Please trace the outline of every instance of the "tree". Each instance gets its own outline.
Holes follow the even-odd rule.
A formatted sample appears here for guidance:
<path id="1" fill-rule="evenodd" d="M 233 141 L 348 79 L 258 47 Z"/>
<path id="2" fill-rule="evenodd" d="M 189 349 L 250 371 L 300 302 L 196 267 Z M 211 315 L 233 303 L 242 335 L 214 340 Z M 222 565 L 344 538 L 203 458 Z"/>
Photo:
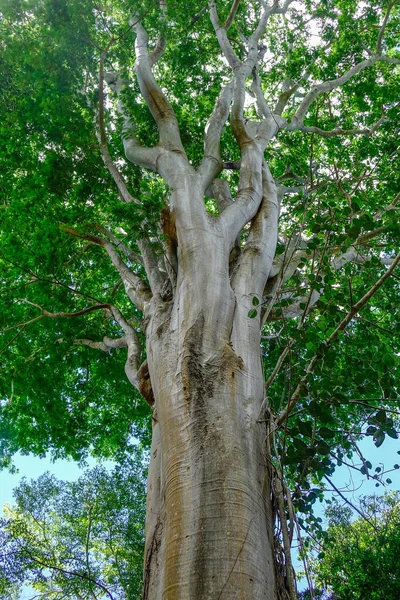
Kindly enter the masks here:
<path id="1" fill-rule="evenodd" d="M 297 510 L 309 515 L 312 503 L 323 493 L 319 483 L 355 453 L 368 477 L 371 468 L 357 446 L 362 435 L 372 435 L 378 447 L 387 436 L 396 437 L 399 332 L 398 275 L 394 272 L 399 262 L 397 136 L 398 8 L 396 2 L 239 2 L 190 0 L 183 5 L 145 1 L 132 6 L 121 0 L 79 3 L 54 0 L 2 2 L 2 45 L 3 51 L 2 191 L 4 370 L 1 423 L 5 465 L 16 450 L 80 457 L 89 451 L 102 456 L 122 455 L 132 433 L 146 440 L 149 410 L 152 416 L 151 451 L 148 485 L 143 599 L 296 598 L 290 550 Z"/>
<path id="2" fill-rule="evenodd" d="M 6 517 L 1 520 L 0 597 L 6 600 L 19 599 L 22 586 L 30 584 L 36 591 L 31 596 L 55 599 L 69 598 L 79 600 L 100 598 L 134 600 L 141 597 L 142 566 L 144 541 L 145 483 L 143 476 L 142 457 L 139 453 L 110 472 L 100 466 L 87 471 L 75 482 L 60 481 L 47 472 L 35 481 L 23 481 L 14 492 L 16 505 L 6 507 Z"/>
<path id="3" fill-rule="evenodd" d="M 399 494 L 387 494 L 382 497 L 371 496 L 363 498 L 361 504 L 365 517 L 351 522 L 352 511 L 336 502 L 327 511 L 329 524 L 317 557 L 313 562 L 314 575 L 320 586 L 333 592 L 332 598 L 339 600 L 370 598 L 376 600 L 398 597 L 400 590 L 400 573 L 398 559 L 400 548 L 400 513 Z"/>

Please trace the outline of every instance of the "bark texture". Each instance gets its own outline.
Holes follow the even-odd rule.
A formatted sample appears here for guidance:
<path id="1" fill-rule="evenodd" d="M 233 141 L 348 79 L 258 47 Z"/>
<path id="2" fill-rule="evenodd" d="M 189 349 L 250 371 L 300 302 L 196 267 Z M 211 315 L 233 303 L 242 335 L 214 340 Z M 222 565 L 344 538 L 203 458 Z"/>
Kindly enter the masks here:
<path id="1" fill-rule="evenodd" d="M 152 463 L 150 467 L 144 598 L 159 598 L 172 599 L 275 598 L 272 514 L 268 504 L 270 484 L 265 459 L 265 431 L 258 418 L 263 397 L 263 384 L 259 348 L 242 347 L 241 355 L 234 350 L 230 335 L 235 313 L 235 300 L 232 290 L 226 289 L 225 314 L 220 310 L 221 295 L 215 292 L 212 274 L 219 262 L 214 259 L 209 262 L 209 276 L 202 268 L 203 286 L 188 304 L 190 273 L 177 282 L 185 295 L 166 305 L 154 302 L 154 310 L 148 326 L 148 359 L 155 400 L 153 431 Z M 214 335 L 217 327 L 226 335 Z M 193 279 L 198 270 L 193 266 Z"/>

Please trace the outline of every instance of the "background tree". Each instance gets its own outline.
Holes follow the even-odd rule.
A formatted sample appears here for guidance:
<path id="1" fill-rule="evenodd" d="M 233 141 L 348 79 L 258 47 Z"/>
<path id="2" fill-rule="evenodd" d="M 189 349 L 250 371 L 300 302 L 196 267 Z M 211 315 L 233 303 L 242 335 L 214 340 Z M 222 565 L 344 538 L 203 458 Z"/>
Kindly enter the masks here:
<path id="1" fill-rule="evenodd" d="M 41 476 L 38 480 L 24 481 L 15 490 L 15 505 L 6 507 L 5 518 L 1 520 L 0 597 L 5 600 L 18 599 L 24 585 L 29 585 L 36 591 L 31 596 L 55 599 L 69 598 L 79 600 L 101 598 L 135 600 L 141 597 L 144 538 L 145 498 L 145 484 L 141 453 L 136 454 L 110 472 L 101 467 L 88 470 L 75 482 L 61 481 L 47 473 Z"/>
<path id="2" fill-rule="evenodd" d="M 351 521 L 352 511 L 336 502 L 330 506 L 326 513 L 329 520 L 329 524 L 321 546 L 313 551 L 318 551 L 318 558 L 312 561 L 313 574 L 318 585 L 330 591 L 327 595 L 338 600 L 369 598 L 376 600 L 398 597 L 400 592 L 400 570 L 398 560 L 400 549 L 400 510 L 399 493 L 393 494 L 388 493 L 381 497 L 371 496 L 362 498 L 361 509 L 366 517 Z"/>
<path id="3" fill-rule="evenodd" d="M 396 43 L 400 16 L 396 2 L 232 2 L 141 3 L 134 6 L 123 1 L 74 3 L 55 0 L 1 2 L 2 78 L 1 165 L 3 345 L 1 432 L 4 465 L 18 449 L 38 453 L 51 450 L 55 456 L 124 455 L 133 433 L 149 442 L 148 419 L 152 413 L 152 445 L 148 487 L 144 598 L 295 598 L 296 592 L 289 551 L 298 511 L 307 514 L 336 466 L 357 457 L 359 469 L 371 477 L 372 464 L 360 451 L 358 441 L 370 434 L 378 447 L 387 435 L 396 438 L 399 365 L 398 274 L 399 253 L 397 140 L 398 56 Z"/>

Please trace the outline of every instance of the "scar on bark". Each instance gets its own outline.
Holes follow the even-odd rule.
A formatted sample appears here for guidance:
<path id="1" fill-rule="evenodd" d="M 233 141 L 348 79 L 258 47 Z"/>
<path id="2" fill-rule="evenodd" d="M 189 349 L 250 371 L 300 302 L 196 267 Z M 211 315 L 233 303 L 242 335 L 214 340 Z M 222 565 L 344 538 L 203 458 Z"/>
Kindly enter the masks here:
<path id="1" fill-rule="evenodd" d="M 150 583 L 152 572 L 155 573 L 157 569 L 152 566 L 153 554 L 157 562 L 157 553 L 161 542 L 162 528 L 163 527 L 160 516 L 159 516 L 156 523 L 150 545 L 146 554 L 145 561 L 144 575 L 143 582 L 143 591 L 142 600 L 147 600 L 149 596 Z"/>
<path id="2" fill-rule="evenodd" d="M 204 410 L 205 406 L 205 402 L 213 397 L 216 382 L 220 383 L 224 378 L 226 373 L 230 372 L 233 378 L 235 372 L 243 370 L 245 366 L 241 357 L 237 355 L 231 346 L 227 343 L 217 351 L 216 355 L 212 361 L 203 362 L 201 354 L 201 350 L 203 343 L 203 335 L 206 321 L 203 313 L 200 313 L 194 324 L 189 329 L 186 334 L 184 342 L 185 352 L 182 367 L 182 382 L 185 395 L 193 410 L 200 412 Z"/>
<path id="3" fill-rule="evenodd" d="M 245 364 L 242 358 L 237 354 L 229 343 L 224 345 L 221 363 L 221 367 L 219 370 L 219 376 L 222 382 L 223 381 L 225 374 L 230 372 L 233 379 L 236 372 L 245 370 Z"/>
<path id="4" fill-rule="evenodd" d="M 205 324 L 204 314 L 201 312 L 192 326 L 187 330 L 184 341 L 184 355 L 182 367 L 182 382 L 185 395 L 190 404 L 195 403 L 194 410 L 203 410 L 206 399 L 212 397 L 216 372 L 213 368 L 203 363 L 202 356 L 203 337 Z"/>
<path id="5" fill-rule="evenodd" d="M 175 222 L 175 217 L 174 213 L 170 211 L 168 207 L 165 207 L 161 212 L 161 221 L 160 221 L 162 233 L 166 236 L 165 244 L 167 253 L 167 258 L 171 266 L 177 274 L 177 250 L 178 244 L 176 227 Z"/>
<path id="6" fill-rule="evenodd" d="M 137 374 L 139 391 L 151 408 L 154 406 L 154 394 L 152 388 L 148 366 L 147 360 L 145 360 L 140 367 Z"/>

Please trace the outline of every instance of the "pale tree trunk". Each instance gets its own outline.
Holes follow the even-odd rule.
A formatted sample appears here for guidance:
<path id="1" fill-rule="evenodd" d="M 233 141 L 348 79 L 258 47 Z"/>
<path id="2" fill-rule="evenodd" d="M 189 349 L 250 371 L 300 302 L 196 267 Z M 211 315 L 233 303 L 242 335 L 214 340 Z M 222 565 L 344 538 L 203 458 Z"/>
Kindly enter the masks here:
<path id="1" fill-rule="evenodd" d="M 242 324 L 236 322 L 236 299 L 229 282 L 229 248 L 213 223 L 211 215 L 205 214 L 209 229 L 192 229 L 182 268 L 179 273 L 175 298 L 169 305 L 154 299 L 148 329 L 147 355 L 156 408 L 153 423 L 153 445 L 151 459 L 158 466 L 150 465 L 147 531 L 146 536 L 144 598 L 186 599 L 251 598 L 275 599 L 272 514 L 269 505 L 270 494 L 265 452 L 265 426 L 259 419 L 263 390 L 259 340 L 247 340 L 244 333 L 249 326 L 247 312 Z M 196 252 L 196 247 L 206 248 L 208 252 Z M 234 332 L 242 331 L 243 340 Z"/>
<path id="2" fill-rule="evenodd" d="M 145 598 L 274 598 L 274 578 L 272 548 L 272 517 L 268 508 L 269 488 L 264 450 L 265 433 L 253 414 L 254 396 L 247 381 L 248 375 L 245 363 L 228 345 L 211 348 L 204 352 L 204 334 L 208 326 L 202 314 L 193 326 L 182 333 L 181 343 L 174 344 L 175 335 L 161 336 L 155 341 L 150 371 L 155 370 L 154 384 L 157 412 L 154 419 L 154 429 L 160 428 L 159 442 L 155 432 L 151 458 L 159 464 L 159 468 L 150 467 L 148 511 L 145 562 Z"/>

